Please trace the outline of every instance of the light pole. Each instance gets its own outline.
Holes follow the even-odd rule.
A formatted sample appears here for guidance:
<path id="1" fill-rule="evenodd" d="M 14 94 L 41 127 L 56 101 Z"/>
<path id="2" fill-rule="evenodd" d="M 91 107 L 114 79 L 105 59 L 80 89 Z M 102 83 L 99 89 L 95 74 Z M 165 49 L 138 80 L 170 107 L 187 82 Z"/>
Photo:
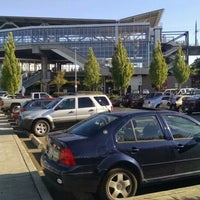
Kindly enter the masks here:
<path id="1" fill-rule="evenodd" d="M 75 52 L 74 51 L 75 55 L 75 58 L 74 56 L 75 62 L 74 61 L 75 67 L 75 74 L 74 87 L 75 95 L 77 92 L 77 65 L 76 67 L 77 63 L 76 53 L 77 47 L 74 48 Z"/>

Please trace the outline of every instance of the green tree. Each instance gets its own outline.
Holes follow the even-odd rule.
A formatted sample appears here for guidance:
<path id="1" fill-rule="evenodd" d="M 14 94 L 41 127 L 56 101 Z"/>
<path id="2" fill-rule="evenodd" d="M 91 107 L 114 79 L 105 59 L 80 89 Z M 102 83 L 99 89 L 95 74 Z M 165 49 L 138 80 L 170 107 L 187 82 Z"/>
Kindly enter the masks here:
<path id="1" fill-rule="evenodd" d="M 174 62 L 173 73 L 179 85 L 179 87 L 189 79 L 190 75 L 190 68 L 188 64 L 187 65 L 184 59 L 184 54 L 182 50 L 182 48 L 180 45 L 176 54 Z"/>
<path id="2" fill-rule="evenodd" d="M 129 58 L 128 57 L 127 52 L 124 46 L 123 47 L 121 36 L 118 38 L 118 42 L 116 46 L 115 45 L 114 53 L 112 57 L 112 67 L 110 68 L 110 72 L 111 72 L 114 84 L 117 90 L 121 90 L 120 91 L 121 94 L 125 94 L 129 85 L 130 85 L 130 81 L 134 73 L 134 68 Z"/>
<path id="3" fill-rule="evenodd" d="M 168 73 L 168 68 L 162 53 L 161 46 L 161 45 L 160 41 L 157 41 L 157 43 L 153 51 L 153 55 L 152 60 L 150 64 L 149 74 L 153 87 L 155 87 L 155 89 L 159 91 L 161 90 L 163 85 L 166 81 Z"/>
<path id="4" fill-rule="evenodd" d="M 92 91 L 96 90 L 100 82 L 100 66 L 95 56 L 92 48 L 89 48 L 88 56 L 87 57 L 87 61 L 84 66 L 84 76 L 83 85 L 88 89 Z"/>
<path id="5" fill-rule="evenodd" d="M 67 81 L 64 77 L 65 77 L 65 71 L 58 71 L 56 76 L 54 78 L 50 83 L 52 85 L 54 85 L 55 84 L 57 88 L 57 92 L 59 93 L 60 91 L 60 89 L 65 83 L 66 85 Z"/>
<path id="6" fill-rule="evenodd" d="M 199 78 L 200 76 L 200 58 L 196 58 L 192 64 L 189 66 L 191 67 L 190 70 L 190 75 L 192 82 L 192 87 L 195 87 L 200 88 Z"/>
<path id="7" fill-rule="evenodd" d="M 5 53 L 3 63 L 2 74 L 1 85 L 2 89 L 6 90 L 10 93 L 9 94 L 13 95 L 17 92 L 18 92 L 20 88 L 21 78 L 21 67 L 19 62 L 15 55 L 15 46 L 13 36 L 11 31 L 8 35 L 8 40 L 6 44 L 4 45 L 4 49 Z"/>

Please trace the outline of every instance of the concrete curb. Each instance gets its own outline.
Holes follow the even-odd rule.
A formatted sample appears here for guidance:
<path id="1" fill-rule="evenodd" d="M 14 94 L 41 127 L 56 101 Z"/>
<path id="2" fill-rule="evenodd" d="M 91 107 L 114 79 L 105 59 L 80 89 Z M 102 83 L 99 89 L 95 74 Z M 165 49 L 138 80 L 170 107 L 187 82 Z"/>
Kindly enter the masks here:
<path id="1" fill-rule="evenodd" d="M 44 149 L 44 145 L 34 134 L 30 134 L 29 137 L 36 147 L 40 149 Z"/>
<path id="2" fill-rule="evenodd" d="M 13 134 L 13 136 L 23 157 L 27 167 L 33 180 L 35 186 L 42 200 L 53 200 L 48 191 L 46 187 L 42 181 L 41 178 L 38 173 L 37 170 L 34 165 L 31 159 L 26 151 L 25 147 L 23 146 L 17 135 Z"/>

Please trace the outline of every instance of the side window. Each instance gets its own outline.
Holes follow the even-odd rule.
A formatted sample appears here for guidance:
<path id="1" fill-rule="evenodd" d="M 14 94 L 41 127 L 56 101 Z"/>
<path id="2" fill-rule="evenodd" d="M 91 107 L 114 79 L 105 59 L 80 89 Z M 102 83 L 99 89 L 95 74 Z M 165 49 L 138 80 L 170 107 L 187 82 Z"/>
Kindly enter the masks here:
<path id="1" fill-rule="evenodd" d="M 174 139 L 187 138 L 191 138 L 195 136 L 200 134 L 200 125 L 194 122 L 189 119 L 179 116 L 167 115 L 169 116 L 164 116 L 165 120 L 167 123 L 172 134 Z"/>
<path id="2" fill-rule="evenodd" d="M 32 107 L 39 107 L 41 103 L 39 101 L 35 101 L 32 105 Z"/>
<path id="3" fill-rule="evenodd" d="M 78 100 L 78 108 L 83 108 L 94 107 L 94 103 L 92 101 L 89 97 L 79 97 Z"/>
<path id="4" fill-rule="evenodd" d="M 110 104 L 109 103 L 107 99 L 105 98 L 107 97 L 101 96 L 94 96 L 94 98 L 101 106 L 105 106 Z"/>
<path id="5" fill-rule="evenodd" d="M 41 93 L 40 96 L 40 98 L 47 98 L 48 97 L 45 93 Z"/>
<path id="6" fill-rule="evenodd" d="M 117 141 L 119 142 L 134 141 L 135 141 L 135 135 L 134 133 L 132 121 L 131 120 L 127 123 L 118 131 L 117 136 Z"/>
<path id="7" fill-rule="evenodd" d="M 71 98 L 69 99 L 65 99 L 60 103 L 58 108 L 61 109 L 75 109 L 75 98 Z"/>
<path id="8" fill-rule="evenodd" d="M 34 94 L 34 98 L 37 99 L 39 98 L 39 94 L 35 93 L 37 94 Z"/>
<path id="9" fill-rule="evenodd" d="M 136 136 L 137 141 L 144 140 L 158 140 L 163 139 L 165 138 L 163 134 L 162 130 L 158 121 L 155 115 L 149 116 L 149 115 L 147 116 L 139 117 L 135 117 L 133 121 L 134 121 L 134 128 Z"/>

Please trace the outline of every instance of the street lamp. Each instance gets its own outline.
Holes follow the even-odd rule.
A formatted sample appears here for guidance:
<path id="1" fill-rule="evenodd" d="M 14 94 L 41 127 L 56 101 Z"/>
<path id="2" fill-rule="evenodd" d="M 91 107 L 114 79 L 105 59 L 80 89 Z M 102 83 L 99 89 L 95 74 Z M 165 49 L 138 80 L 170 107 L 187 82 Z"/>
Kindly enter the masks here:
<path id="1" fill-rule="evenodd" d="M 74 50 L 75 50 L 74 53 L 75 53 L 74 57 L 75 63 L 74 61 L 75 67 L 75 74 L 74 87 L 75 95 L 77 92 L 77 60 L 76 55 L 77 57 L 76 52 L 76 50 L 79 48 L 75 47 Z"/>

